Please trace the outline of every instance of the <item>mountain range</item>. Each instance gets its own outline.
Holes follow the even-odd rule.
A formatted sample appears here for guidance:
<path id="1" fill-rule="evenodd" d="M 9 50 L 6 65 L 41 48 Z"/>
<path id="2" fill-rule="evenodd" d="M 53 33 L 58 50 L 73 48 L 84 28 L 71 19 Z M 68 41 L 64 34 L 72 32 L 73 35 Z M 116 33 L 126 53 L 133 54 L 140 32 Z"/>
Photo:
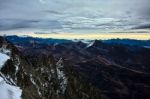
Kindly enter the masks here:
<path id="1" fill-rule="evenodd" d="M 133 40 L 114 40 L 92 40 L 88 41 L 82 40 L 48 39 L 37 38 L 29 37 L 7 36 L 5 37 L 0 37 L 0 53 L 8 56 L 9 57 L 0 69 L 0 77 L 4 80 L 6 84 L 19 88 L 21 93 L 20 99 L 149 99 L 150 97 L 150 47 L 149 49 L 150 42 L 149 40 L 145 41 Z"/>

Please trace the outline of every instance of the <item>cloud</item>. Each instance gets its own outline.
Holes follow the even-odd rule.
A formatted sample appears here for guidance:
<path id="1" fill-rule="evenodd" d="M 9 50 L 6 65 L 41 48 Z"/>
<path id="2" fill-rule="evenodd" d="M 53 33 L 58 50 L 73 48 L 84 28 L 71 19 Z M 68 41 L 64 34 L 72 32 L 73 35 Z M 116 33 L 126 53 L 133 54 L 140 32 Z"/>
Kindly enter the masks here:
<path id="1" fill-rule="evenodd" d="M 37 31 L 40 29 L 44 29 L 48 30 L 54 29 L 58 29 L 66 31 L 74 31 L 83 30 L 87 31 L 96 29 L 97 30 L 105 30 L 103 31 L 110 29 L 110 30 L 115 29 L 128 29 L 136 27 L 138 28 L 139 25 L 146 22 L 150 22 L 150 8 L 149 3 L 150 5 L 150 0 L 110 0 L 57 0 L 0 0 L 0 30 L 4 30 L 25 29 L 23 28 L 30 29 L 37 29 Z M 146 28 L 149 26 L 144 26 L 140 28 Z"/>
<path id="2" fill-rule="evenodd" d="M 27 28 L 32 29 L 36 28 L 39 29 L 50 29 L 48 30 L 55 29 L 61 29 L 62 28 L 61 24 L 57 21 L 51 20 L 45 20 L 47 21 L 43 20 L 24 20 L 14 19 L 16 20 L 12 19 L 13 20 L 9 19 L 10 20 L 6 19 L 8 20 L 0 20 L 0 30 L 4 30 L 2 31 L 6 30 L 10 30 L 21 29 L 29 29 Z"/>
<path id="3" fill-rule="evenodd" d="M 51 14 L 58 15 L 62 15 L 64 13 L 58 12 L 60 11 L 50 10 L 45 10 L 46 13 Z"/>
<path id="4" fill-rule="evenodd" d="M 39 0 L 40 2 L 44 4 L 45 2 L 46 4 L 46 0 Z"/>
<path id="5" fill-rule="evenodd" d="M 137 31 L 133 30 L 135 31 L 121 31 L 117 32 L 119 31 L 111 32 L 108 33 L 134 33 L 136 34 L 139 33 L 139 34 L 144 33 L 150 33 L 149 31 Z"/>
<path id="6" fill-rule="evenodd" d="M 140 26 L 133 27 L 133 29 L 150 29 L 150 24 L 144 24 L 142 25 L 138 25 Z"/>

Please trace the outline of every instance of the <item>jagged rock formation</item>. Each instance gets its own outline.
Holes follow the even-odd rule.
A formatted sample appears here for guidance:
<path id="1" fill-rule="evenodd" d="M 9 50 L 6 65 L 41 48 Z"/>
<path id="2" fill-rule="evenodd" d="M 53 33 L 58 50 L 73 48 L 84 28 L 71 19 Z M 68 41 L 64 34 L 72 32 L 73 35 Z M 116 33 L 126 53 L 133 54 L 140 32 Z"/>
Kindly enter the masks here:
<path id="1" fill-rule="evenodd" d="M 6 79 L 7 83 L 16 86 L 20 87 L 22 90 L 22 99 L 99 99 L 105 96 L 101 96 L 100 91 L 100 90 L 96 88 L 89 83 L 84 81 L 72 67 L 71 65 L 70 65 L 61 58 L 59 60 L 55 60 L 55 58 L 51 55 L 46 53 L 38 52 L 33 54 L 25 55 L 20 52 L 15 46 L 5 40 L 4 38 L 0 37 L 0 48 L 8 52 L 7 54 L 11 57 L 10 58 L 4 65 L 1 69 L 0 72 L 0 76 Z"/>

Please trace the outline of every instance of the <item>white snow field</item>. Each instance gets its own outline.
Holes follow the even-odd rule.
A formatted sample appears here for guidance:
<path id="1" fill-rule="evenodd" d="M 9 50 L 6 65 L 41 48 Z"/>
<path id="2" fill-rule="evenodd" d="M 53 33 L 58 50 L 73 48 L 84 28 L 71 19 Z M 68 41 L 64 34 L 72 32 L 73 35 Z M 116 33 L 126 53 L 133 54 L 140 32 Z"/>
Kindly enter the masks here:
<path id="1" fill-rule="evenodd" d="M 6 82 L 1 76 L 0 79 L 0 99 L 21 99 L 21 95 L 22 91 L 19 87 L 8 84 Z M 5 62 L 9 59 L 11 58 L 6 54 L 0 52 L 0 69 L 1 69 L 3 65 L 4 67 Z"/>

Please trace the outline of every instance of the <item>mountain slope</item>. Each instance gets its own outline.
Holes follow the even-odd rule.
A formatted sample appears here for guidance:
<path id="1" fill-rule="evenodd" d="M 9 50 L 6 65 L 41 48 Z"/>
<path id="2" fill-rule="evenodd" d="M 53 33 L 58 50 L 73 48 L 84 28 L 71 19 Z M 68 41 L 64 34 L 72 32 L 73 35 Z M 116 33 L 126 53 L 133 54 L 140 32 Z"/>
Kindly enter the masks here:
<path id="1" fill-rule="evenodd" d="M 89 83 L 84 81 L 79 75 L 72 67 L 72 66 L 67 63 L 66 64 L 62 58 L 58 59 L 60 60 L 55 60 L 55 59 L 52 55 L 45 53 L 39 52 L 41 53 L 36 53 L 28 55 L 25 55 L 21 52 L 13 45 L 5 40 L 4 38 L 0 37 L 0 45 L 1 49 L 9 50 L 10 52 L 8 53 L 9 57 L 10 57 L 4 65 L 0 70 L 1 74 L 0 76 L 3 77 L 7 84 L 20 87 L 22 91 L 22 96 L 21 94 L 22 99 L 100 99 L 100 97 L 105 97 L 100 95 L 100 90 L 96 88 Z"/>
<path id="2" fill-rule="evenodd" d="M 7 48 L 13 49 L 11 58 L 9 59 L 14 60 L 8 64 L 10 61 L 6 62 L 5 66 L 1 69 L 2 73 L 6 75 L 10 75 L 17 84 L 17 85 L 21 87 L 22 91 L 22 95 L 23 99 L 84 99 L 149 99 L 150 97 L 150 49 L 142 46 L 133 46 L 121 44 L 110 44 L 97 40 L 96 40 L 89 45 L 80 41 L 78 42 L 67 42 L 55 44 L 44 45 L 41 43 L 31 43 L 26 45 L 22 44 L 13 46 Z M 17 75 L 15 75 L 16 70 L 14 67 L 18 67 L 17 63 L 20 63 Z M 13 67 L 9 64 L 13 64 L 14 68 L 10 68 Z M 14 80 L 17 79 L 17 81 Z"/>

